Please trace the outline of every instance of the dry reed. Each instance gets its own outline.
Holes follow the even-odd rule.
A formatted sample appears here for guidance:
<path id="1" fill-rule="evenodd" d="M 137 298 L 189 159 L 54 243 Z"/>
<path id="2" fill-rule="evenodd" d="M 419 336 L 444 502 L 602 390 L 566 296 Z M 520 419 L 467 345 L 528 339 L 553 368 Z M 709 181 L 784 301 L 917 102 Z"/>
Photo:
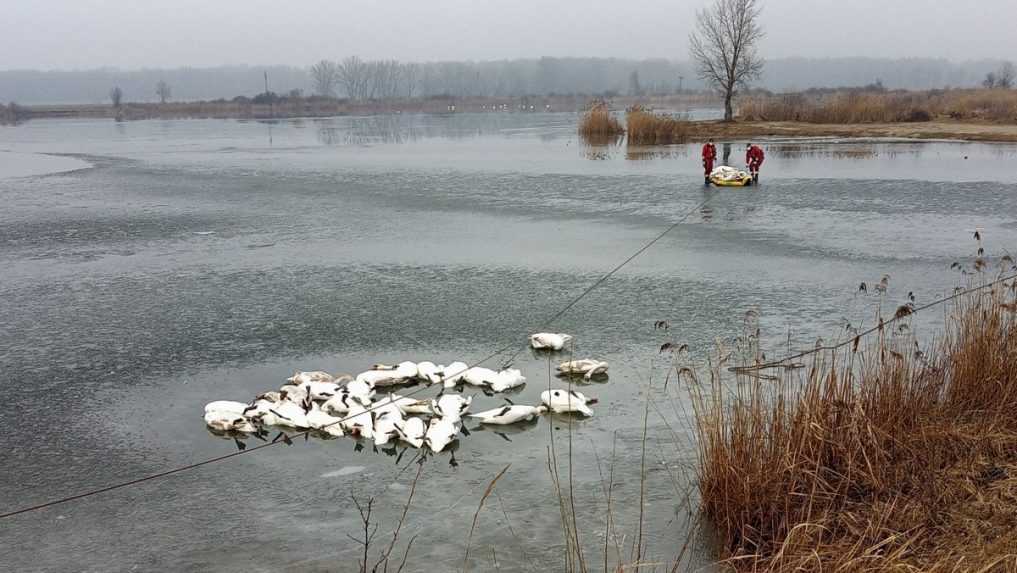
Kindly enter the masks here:
<path id="1" fill-rule="evenodd" d="M 690 131 L 689 121 L 684 118 L 666 115 L 660 115 L 639 106 L 634 106 L 627 111 L 626 122 L 628 137 L 627 143 L 631 145 L 655 145 L 681 143 L 686 141 Z"/>
<path id="2" fill-rule="evenodd" d="M 1015 570 L 1017 545 L 1017 321 L 1016 282 L 957 299 L 952 303 L 943 337 L 929 356 L 919 351 L 915 339 L 880 331 L 878 341 L 836 353 L 817 354 L 809 369 L 786 370 L 781 378 L 741 375 L 730 381 L 714 365 L 711 382 L 693 385 L 696 430 L 699 440 L 699 484 L 703 513 L 716 532 L 727 565 L 737 570 L 770 571 L 895 571 Z"/>
<path id="3" fill-rule="evenodd" d="M 768 96 L 753 96 L 745 98 L 739 105 L 739 115 L 742 119 L 760 121 L 791 121 L 832 124 L 919 122 L 941 119 L 1011 123 L 1017 121 L 1017 90 L 995 89 L 959 89 L 924 91 L 866 91 L 852 90 L 818 94 L 796 93 Z"/>
<path id="4" fill-rule="evenodd" d="M 596 102 L 582 115 L 579 125 L 579 134 L 585 141 L 593 143 L 607 143 L 622 135 L 625 131 L 618 119 L 614 117 L 606 103 L 602 102 Z"/>

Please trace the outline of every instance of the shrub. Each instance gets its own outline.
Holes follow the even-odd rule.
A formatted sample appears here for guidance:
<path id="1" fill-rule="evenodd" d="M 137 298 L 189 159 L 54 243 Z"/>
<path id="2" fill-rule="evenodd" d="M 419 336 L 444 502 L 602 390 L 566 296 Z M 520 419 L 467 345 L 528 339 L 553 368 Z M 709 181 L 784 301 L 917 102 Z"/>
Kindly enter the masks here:
<path id="1" fill-rule="evenodd" d="M 682 117 L 659 115 L 638 106 L 634 106 L 627 111 L 626 122 L 628 137 L 628 144 L 635 145 L 651 145 L 681 143 L 686 141 L 689 133 L 689 121 Z"/>
<path id="2" fill-rule="evenodd" d="M 806 369 L 784 370 L 778 379 L 767 375 L 778 371 L 742 369 L 737 380 L 726 380 L 715 367 L 711 383 L 693 386 L 700 461 L 699 482 L 703 511 L 716 530 L 724 555 L 735 569 L 759 571 L 1006 570 L 1016 565 L 1010 551 L 1015 538 L 1012 517 L 1017 510 L 1017 375 L 1017 285 L 1006 286 L 960 298 L 949 313 L 945 334 L 932 355 L 922 355 L 913 339 L 894 323 L 879 331 L 878 340 L 859 349 L 857 339 L 839 352 L 817 353 Z M 894 320 L 906 325 L 910 311 L 899 309 Z"/>
<path id="3" fill-rule="evenodd" d="M 606 103 L 602 102 L 595 102 L 583 115 L 579 124 L 579 133 L 582 138 L 590 142 L 599 143 L 614 139 L 625 132 L 620 122 L 612 114 Z"/>

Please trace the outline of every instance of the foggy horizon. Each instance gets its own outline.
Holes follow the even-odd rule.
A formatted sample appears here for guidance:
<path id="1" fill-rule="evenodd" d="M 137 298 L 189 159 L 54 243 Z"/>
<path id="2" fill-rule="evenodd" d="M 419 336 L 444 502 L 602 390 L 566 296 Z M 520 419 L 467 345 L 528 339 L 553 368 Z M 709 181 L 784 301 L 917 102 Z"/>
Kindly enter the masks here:
<path id="1" fill-rule="evenodd" d="M 380 5 L 361 0 L 339 4 L 318 0 L 285 7 L 262 0 L 226 0 L 212 4 L 192 0 L 140 6 L 121 0 L 112 2 L 55 0 L 44 5 L 17 4 L 7 9 L 0 25 L 0 70 L 89 70 L 110 68 L 122 70 L 249 65 L 256 66 L 281 65 L 305 67 L 321 59 L 336 59 L 355 54 L 369 59 L 388 58 L 415 62 L 512 60 L 516 59 L 588 57 L 688 61 L 687 38 L 696 13 L 707 1 L 632 0 L 623 4 L 600 2 L 594 7 L 571 0 L 545 6 L 531 0 L 512 4 L 455 0 L 426 4 L 397 0 Z M 1006 59 L 1017 52 L 1017 35 L 985 33 L 986 18 L 1002 22 L 1017 16 L 1017 4 L 1003 0 L 986 0 L 975 11 L 962 2 L 903 0 L 893 3 L 862 0 L 847 5 L 831 0 L 772 0 L 764 2 L 761 23 L 767 34 L 759 49 L 763 58 L 939 58 L 957 62 L 984 59 Z"/>

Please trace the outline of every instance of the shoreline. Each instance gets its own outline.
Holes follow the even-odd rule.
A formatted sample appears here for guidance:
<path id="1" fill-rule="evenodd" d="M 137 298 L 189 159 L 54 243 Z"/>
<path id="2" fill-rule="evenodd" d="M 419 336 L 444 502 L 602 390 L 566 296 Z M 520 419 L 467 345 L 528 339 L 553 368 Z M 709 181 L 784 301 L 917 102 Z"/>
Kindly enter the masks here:
<path id="1" fill-rule="evenodd" d="M 950 140 L 980 142 L 1017 143 L 1017 124 L 947 120 L 934 120 L 928 122 L 836 124 L 820 124 L 800 122 L 753 121 L 739 121 L 726 123 L 721 121 L 709 121 L 693 122 L 688 135 L 690 141 L 712 137 L 720 141 L 739 140 L 747 138 L 808 137 L 876 138 L 922 140 Z"/>
<path id="2" fill-rule="evenodd" d="M 116 121 L 134 121 L 152 119 L 240 119 L 273 120 L 354 116 L 419 114 L 583 112 L 595 100 L 587 96 L 534 96 L 530 97 L 436 97 L 401 99 L 386 101 L 355 101 L 320 98 L 304 98 L 273 104 L 256 104 L 249 101 L 216 101 L 157 103 L 128 103 L 117 109 L 107 104 L 81 104 L 17 106 L 13 118 L 10 107 L 0 117 L 0 125 L 15 125 L 26 121 L 44 119 L 108 119 Z M 829 137 L 1017 143 L 1017 124 L 939 118 L 923 122 L 832 124 L 788 121 L 737 120 L 733 122 L 714 120 L 687 121 L 686 140 L 695 142 L 713 138 L 719 141 L 732 141 L 750 138 L 816 138 Z M 623 110 L 637 104 L 653 109 L 668 109 L 713 107 L 716 102 L 697 94 L 681 96 L 640 97 L 620 96 L 607 101 L 611 110 Z"/>

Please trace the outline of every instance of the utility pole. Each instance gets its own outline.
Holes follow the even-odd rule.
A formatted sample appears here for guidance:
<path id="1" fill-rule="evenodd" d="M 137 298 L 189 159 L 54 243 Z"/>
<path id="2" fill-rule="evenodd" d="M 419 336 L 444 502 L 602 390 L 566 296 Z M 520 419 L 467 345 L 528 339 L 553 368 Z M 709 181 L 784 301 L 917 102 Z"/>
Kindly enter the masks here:
<path id="1" fill-rule="evenodd" d="M 269 90 L 268 78 L 267 74 L 267 70 L 264 71 L 265 95 L 266 99 L 268 99 L 270 106 L 270 117 L 274 117 L 274 103 L 270 95 Z M 271 141 L 271 133 L 270 135 L 270 143 Z"/>

